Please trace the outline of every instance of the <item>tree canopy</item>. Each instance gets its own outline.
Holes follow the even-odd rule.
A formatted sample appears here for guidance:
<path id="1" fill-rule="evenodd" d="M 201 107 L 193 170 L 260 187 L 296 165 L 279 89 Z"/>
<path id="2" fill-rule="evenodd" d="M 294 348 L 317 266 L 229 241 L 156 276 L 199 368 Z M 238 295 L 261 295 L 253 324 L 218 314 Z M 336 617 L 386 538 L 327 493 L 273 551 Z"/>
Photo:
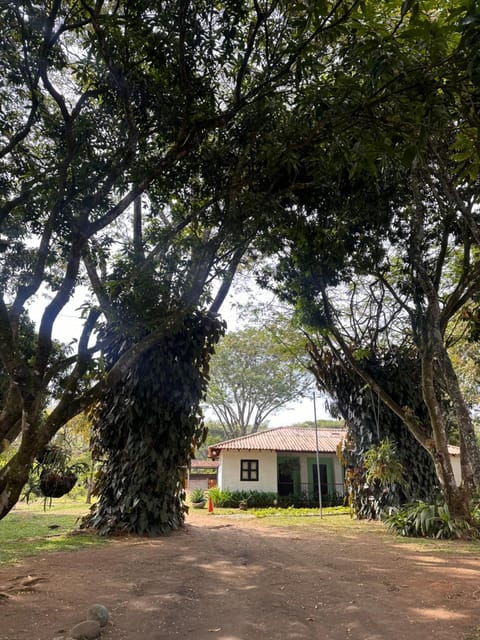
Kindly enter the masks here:
<path id="1" fill-rule="evenodd" d="M 448 353 L 448 329 L 456 314 L 463 314 L 478 289 L 477 230 L 479 81 L 477 68 L 478 12 L 477 3 L 391 2 L 347 0 L 323 1 L 173 2 L 119 1 L 75 2 L 64 0 L 35 4 L 19 1 L 1 4 L 0 86 L 0 285 L 0 355 L 6 378 L 0 421 L 0 438 L 3 448 L 20 436 L 19 450 L 0 471 L 0 518 L 14 506 L 32 463 L 63 424 L 86 407 L 100 403 L 98 433 L 106 450 L 110 443 L 108 403 L 115 407 L 122 389 L 128 388 L 134 406 L 137 392 L 150 397 L 154 389 L 134 385 L 140 367 L 156 353 L 173 372 L 179 364 L 167 346 L 181 342 L 192 318 L 198 318 L 204 340 L 198 353 L 184 362 L 196 393 L 189 396 L 188 425 L 170 461 L 180 464 L 202 424 L 197 409 L 204 392 L 205 356 L 218 334 L 217 315 L 241 260 L 265 252 L 278 257 L 280 288 L 328 338 L 333 352 L 353 366 L 365 345 L 349 341 L 342 331 L 354 315 L 334 305 L 331 292 L 354 285 L 354 294 L 370 292 L 368 324 L 353 321 L 353 329 L 370 338 L 371 349 L 386 346 L 384 324 L 409 338 L 422 357 L 424 393 L 431 424 L 421 424 L 403 408 L 397 412 L 432 455 L 446 494 L 460 499 L 445 458 L 446 436 L 434 379 L 437 365 L 461 423 L 462 458 L 467 485 L 479 476 L 479 458 L 472 441 L 473 430 Z M 83 329 L 72 351 L 59 361 L 51 335 L 60 314 L 80 283 L 88 288 Z M 28 359 L 22 349 L 20 320 L 32 300 L 47 295 Z M 180 488 L 166 499 L 165 522 L 182 523 Z M 127 412 L 120 431 L 135 443 L 139 425 Z M 167 402 L 157 408 L 170 439 L 174 414 Z M 43 421 L 42 408 L 53 400 L 52 381 L 59 378 L 53 409 Z M 128 523 L 118 514 L 120 526 L 144 527 L 140 512 Z M 166 473 L 160 438 L 154 466 Z M 119 481 L 124 490 L 123 505 L 129 504 L 128 482 Z"/>

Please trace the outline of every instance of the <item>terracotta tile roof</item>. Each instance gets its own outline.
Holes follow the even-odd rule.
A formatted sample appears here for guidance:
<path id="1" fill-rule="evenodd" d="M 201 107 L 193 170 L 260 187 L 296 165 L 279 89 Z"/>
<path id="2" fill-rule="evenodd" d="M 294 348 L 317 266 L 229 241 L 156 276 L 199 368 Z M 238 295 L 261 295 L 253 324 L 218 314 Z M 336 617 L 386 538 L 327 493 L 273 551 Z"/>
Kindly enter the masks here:
<path id="1" fill-rule="evenodd" d="M 280 427 L 265 430 L 257 433 L 215 444 L 209 447 L 209 457 L 217 457 L 221 450 L 256 450 L 298 452 L 316 452 L 316 438 L 315 429 L 308 428 Z M 318 429 L 318 451 L 325 453 L 335 453 L 339 443 L 346 434 L 346 429 Z"/>
<path id="2" fill-rule="evenodd" d="M 214 469 L 218 468 L 219 464 L 219 462 L 214 460 L 206 460 L 192 459 L 190 462 L 191 469 Z"/>
<path id="3" fill-rule="evenodd" d="M 229 440 L 210 446 L 208 454 L 210 458 L 217 458 L 222 450 L 255 450 L 297 452 L 316 452 L 316 444 L 315 429 L 309 428 L 280 427 L 265 430 L 257 433 L 234 439 Z M 322 429 L 318 428 L 318 451 L 324 453 L 335 453 L 340 440 L 346 436 L 346 429 Z M 460 456 L 460 447 L 453 445 L 448 445 L 448 450 L 451 456 Z M 205 461 L 192 460 L 192 467 L 196 463 L 205 465 Z M 212 465 L 218 465 L 218 461 L 212 460 Z"/>

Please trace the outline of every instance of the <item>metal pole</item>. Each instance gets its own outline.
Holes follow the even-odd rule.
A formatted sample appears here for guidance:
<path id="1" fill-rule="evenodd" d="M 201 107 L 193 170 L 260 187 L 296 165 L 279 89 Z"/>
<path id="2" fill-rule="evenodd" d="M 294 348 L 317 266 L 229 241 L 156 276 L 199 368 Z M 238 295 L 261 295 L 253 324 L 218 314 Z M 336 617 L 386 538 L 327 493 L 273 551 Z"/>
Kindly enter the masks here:
<path id="1" fill-rule="evenodd" d="M 321 487 L 320 467 L 319 460 L 318 430 L 317 418 L 316 407 L 316 402 L 315 393 L 313 393 L 314 417 L 315 428 L 316 442 L 316 449 L 317 471 L 318 497 L 319 501 L 319 508 L 320 518 L 323 518 Z"/>

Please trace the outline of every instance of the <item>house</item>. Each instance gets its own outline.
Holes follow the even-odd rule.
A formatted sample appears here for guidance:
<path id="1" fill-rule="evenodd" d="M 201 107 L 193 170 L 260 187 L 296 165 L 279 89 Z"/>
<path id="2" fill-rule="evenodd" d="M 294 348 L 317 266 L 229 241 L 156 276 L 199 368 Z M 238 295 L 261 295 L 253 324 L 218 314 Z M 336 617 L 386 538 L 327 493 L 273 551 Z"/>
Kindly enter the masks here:
<path id="1" fill-rule="evenodd" d="M 322 495 L 344 495 L 344 470 L 336 454 L 338 447 L 346 434 L 345 429 L 319 429 L 317 434 L 315 429 L 307 428 L 281 427 L 270 429 L 210 446 L 208 456 L 218 465 L 217 474 L 217 484 L 220 489 L 255 491 L 276 493 L 281 496 L 298 495 L 316 496 L 318 491 L 317 450 Z M 461 482 L 460 455 L 460 448 L 449 444 L 449 451 L 456 481 Z"/>
<path id="2" fill-rule="evenodd" d="M 323 495 L 344 495 L 344 470 L 336 454 L 337 448 L 347 432 L 343 429 L 320 429 L 285 427 L 269 429 L 253 434 L 219 443 L 209 447 L 209 458 L 219 461 L 217 482 L 220 489 L 272 492 L 281 496 L 296 495 L 318 496 L 318 476 Z M 317 450 L 318 454 L 319 475 L 317 468 Z"/>
<path id="3" fill-rule="evenodd" d="M 209 460 L 201 460 L 191 459 L 188 473 L 186 487 L 188 490 L 192 490 L 196 488 L 207 489 L 217 486 L 217 472 L 219 465 L 219 461 Z"/>

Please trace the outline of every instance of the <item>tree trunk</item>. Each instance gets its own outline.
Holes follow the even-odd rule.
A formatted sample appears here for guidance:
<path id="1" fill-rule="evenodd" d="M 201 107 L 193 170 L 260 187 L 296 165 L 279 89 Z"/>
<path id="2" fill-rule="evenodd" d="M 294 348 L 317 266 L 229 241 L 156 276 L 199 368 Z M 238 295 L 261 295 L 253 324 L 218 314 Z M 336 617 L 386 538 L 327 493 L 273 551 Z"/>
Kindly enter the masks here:
<path id="1" fill-rule="evenodd" d="M 0 472 L 0 520 L 4 518 L 18 502 L 22 491 L 28 479 L 30 466 L 20 461 L 17 453 Z"/>
<path id="2" fill-rule="evenodd" d="M 221 322 L 199 312 L 185 317 L 184 327 L 142 357 L 134 368 L 105 397 L 98 411 L 94 431 L 94 458 L 105 461 L 97 479 L 96 493 L 100 496 L 91 514 L 84 521 L 83 526 L 96 528 L 101 534 L 112 534 L 119 531 L 140 534 L 157 535 L 183 526 L 186 511 L 184 485 L 193 446 L 200 444 L 205 435 L 199 404 L 206 392 L 209 358 L 222 330 Z"/>
<path id="3" fill-rule="evenodd" d="M 473 422 L 469 411 L 460 388 L 457 376 L 447 351 L 442 342 L 436 344 L 436 352 L 442 365 L 442 371 L 450 398 L 457 418 L 460 435 L 462 479 L 463 484 L 470 489 L 480 489 L 480 452 L 477 441 Z"/>
<path id="4" fill-rule="evenodd" d="M 427 343 L 422 354 L 422 390 L 425 403 L 429 412 L 433 435 L 433 441 L 427 446 L 433 459 L 437 475 L 442 493 L 452 518 L 472 522 L 470 510 L 470 501 L 471 493 L 466 487 L 462 488 L 458 487 L 455 478 L 448 449 L 447 431 L 442 411 L 435 392 L 433 361 L 433 349 L 429 348 L 429 343 Z"/>
<path id="5" fill-rule="evenodd" d="M 86 484 L 87 491 L 86 496 L 86 504 L 91 504 L 91 501 L 94 488 L 94 473 L 93 468 L 92 468 L 88 475 L 87 481 Z"/>
<path id="6" fill-rule="evenodd" d="M 0 520 L 4 518 L 11 510 L 19 500 L 23 488 L 27 482 L 31 466 L 36 457 L 43 445 L 39 443 L 39 427 L 38 412 L 35 418 L 27 416 L 24 412 L 22 419 L 22 440 L 19 449 L 0 472 Z"/>

